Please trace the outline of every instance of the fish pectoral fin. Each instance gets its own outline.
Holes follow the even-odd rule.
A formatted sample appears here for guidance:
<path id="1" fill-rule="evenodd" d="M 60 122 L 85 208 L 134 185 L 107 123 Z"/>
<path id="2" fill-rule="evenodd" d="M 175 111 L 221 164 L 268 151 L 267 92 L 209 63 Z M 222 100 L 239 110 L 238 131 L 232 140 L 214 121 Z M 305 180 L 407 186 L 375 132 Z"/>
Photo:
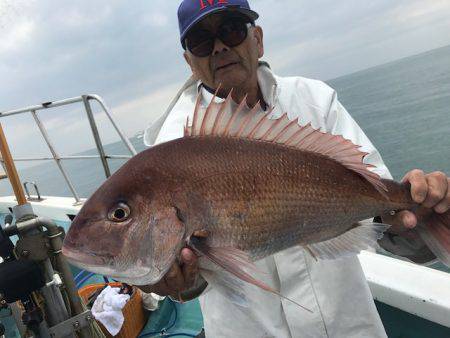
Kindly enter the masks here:
<path id="1" fill-rule="evenodd" d="M 228 272 L 222 269 L 218 270 L 208 269 L 201 267 L 200 272 L 201 276 L 207 281 L 208 285 L 220 293 L 223 297 L 227 299 L 236 305 L 242 307 L 249 308 L 250 306 L 249 302 L 245 293 L 244 286 L 244 282 Z"/>
<path id="2" fill-rule="evenodd" d="M 321 242 L 312 244 L 308 244 L 305 248 L 315 259 L 335 259 L 348 256 L 356 255 L 362 250 L 373 248 L 374 249 L 378 248 L 378 240 L 382 238 L 383 234 L 390 226 L 385 224 L 369 222 L 371 223 L 359 223 L 353 228 L 337 237 Z"/>
<path id="3" fill-rule="evenodd" d="M 249 283 L 262 289 L 277 295 L 282 298 L 287 300 L 312 313 L 312 311 L 292 300 L 284 296 L 279 292 L 251 275 L 245 270 L 258 271 L 257 268 L 245 252 L 232 247 L 212 247 L 207 244 L 204 238 L 191 237 L 188 242 L 188 245 L 198 254 L 205 257 L 218 266 L 230 274 L 236 277 L 240 280 Z M 237 285 L 236 283 L 231 283 L 222 280 L 222 285 L 226 285 L 227 289 L 230 290 L 230 286 Z M 242 292 L 238 290 L 237 295 L 242 294 Z M 214 284 L 220 284 L 220 281 L 219 281 Z M 204 276 L 206 280 L 209 277 Z"/>

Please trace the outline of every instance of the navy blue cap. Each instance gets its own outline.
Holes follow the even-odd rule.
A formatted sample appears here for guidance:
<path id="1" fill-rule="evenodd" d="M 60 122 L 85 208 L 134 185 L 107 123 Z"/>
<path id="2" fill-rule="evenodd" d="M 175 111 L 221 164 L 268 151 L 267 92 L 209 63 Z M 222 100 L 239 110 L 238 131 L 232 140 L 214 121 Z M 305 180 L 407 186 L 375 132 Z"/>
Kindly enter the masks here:
<path id="1" fill-rule="evenodd" d="M 183 49 L 185 45 L 184 41 L 187 33 L 193 26 L 208 15 L 222 11 L 236 11 L 248 17 L 253 23 L 259 16 L 255 11 L 251 10 L 248 1 L 244 0 L 183 0 L 178 9 L 178 16 L 180 35 L 180 39 Z"/>

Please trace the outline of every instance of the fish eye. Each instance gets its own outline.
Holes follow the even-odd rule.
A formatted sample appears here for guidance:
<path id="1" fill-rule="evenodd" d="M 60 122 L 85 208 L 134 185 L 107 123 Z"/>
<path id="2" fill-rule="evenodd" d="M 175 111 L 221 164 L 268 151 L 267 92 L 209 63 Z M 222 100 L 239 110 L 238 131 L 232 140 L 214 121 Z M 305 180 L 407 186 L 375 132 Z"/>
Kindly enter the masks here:
<path id="1" fill-rule="evenodd" d="M 120 203 L 110 211 L 108 215 L 109 220 L 116 222 L 121 222 L 125 221 L 129 218 L 130 214 L 130 210 L 129 206 L 124 203 Z"/>

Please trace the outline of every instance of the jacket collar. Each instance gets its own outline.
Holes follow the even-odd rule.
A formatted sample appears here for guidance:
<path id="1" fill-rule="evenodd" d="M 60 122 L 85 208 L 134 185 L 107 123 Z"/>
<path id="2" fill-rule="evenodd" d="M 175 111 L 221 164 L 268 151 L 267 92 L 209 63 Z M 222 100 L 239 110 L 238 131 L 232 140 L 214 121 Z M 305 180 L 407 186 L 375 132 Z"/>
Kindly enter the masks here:
<path id="1" fill-rule="evenodd" d="M 148 147 L 158 141 L 161 130 L 167 129 L 182 128 L 177 125 L 172 126 L 167 123 L 173 124 L 173 121 L 168 123 L 168 120 L 173 120 L 169 115 L 176 113 L 176 106 L 180 103 L 180 99 L 185 104 L 189 102 L 195 103 L 196 97 L 199 93 L 202 95 L 203 103 L 208 104 L 212 98 L 214 96 L 202 86 L 201 81 L 197 81 L 192 77 L 186 81 L 186 82 L 172 101 L 165 113 L 161 116 L 145 130 L 144 138 L 144 142 Z M 263 98 L 268 107 L 275 107 L 279 97 L 280 89 L 276 77 L 271 70 L 268 63 L 264 62 L 260 62 L 257 72 L 258 83 L 260 87 Z M 175 120 L 185 121 L 185 115 L 182 118 L 174 117 Z M 216 102 L 223 102 L 222 98 L 215 98 Z M 172 135 L 177 134 L 172 130 Z M 275 114 L 274 110 L 271 114 Z M 194 108 L 192 105 L 192 111 Z"/>

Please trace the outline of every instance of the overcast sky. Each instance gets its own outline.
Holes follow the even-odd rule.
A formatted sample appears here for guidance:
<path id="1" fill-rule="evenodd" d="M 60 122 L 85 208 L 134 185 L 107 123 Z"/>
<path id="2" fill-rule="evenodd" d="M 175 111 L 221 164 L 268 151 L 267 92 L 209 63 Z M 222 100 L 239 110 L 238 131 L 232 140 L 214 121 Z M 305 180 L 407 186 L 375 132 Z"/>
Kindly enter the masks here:
<path id="1" fill-rule="evenodd" d="M 161 114 L 189 74 L 178 39 L 176 11 L 180 0 L 76 0 L 0 0 L 0 111 L 91 93 L 99 94 L 104 98 L 127 135 L 131 136 Z M 260 15 L 259 23 L 264 29 L 266 53 L 264 57 L 280 75 L 299 75 L 326 80 L 407 56 L 450 44 L 450 0 L 315 0 L 255 0 L 250 3 Z M 67 154 L 93 147 L 93 142 L 86 132 L 87 123 L 79 108 L 52 110 L 40 114 L 48 127 L 53 140 L 58 143 L 58 151 Z M 0 119 L 6 131 L 14 156 L 24 156 L 48 154 L 30 116 Z M 113 139 L 103 117 L 98 115 L 104 140 L 110 143 Z"/>

